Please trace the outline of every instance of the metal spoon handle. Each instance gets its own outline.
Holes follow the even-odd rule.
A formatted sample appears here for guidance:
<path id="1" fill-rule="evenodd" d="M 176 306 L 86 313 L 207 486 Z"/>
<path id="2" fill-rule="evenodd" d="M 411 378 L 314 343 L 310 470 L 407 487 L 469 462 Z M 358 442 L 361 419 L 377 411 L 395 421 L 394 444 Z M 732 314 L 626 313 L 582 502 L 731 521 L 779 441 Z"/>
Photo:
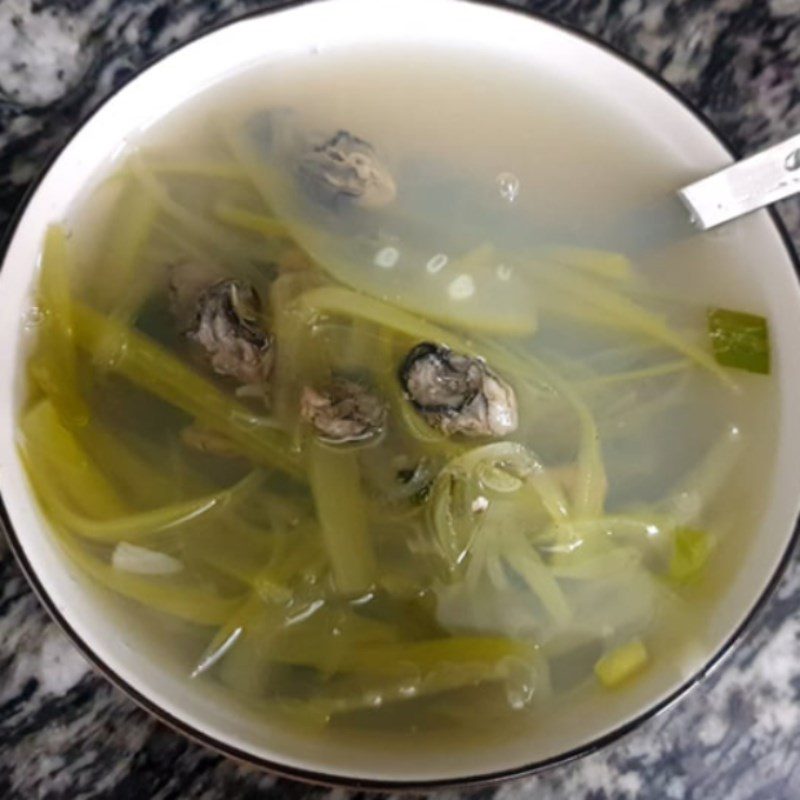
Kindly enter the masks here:
<path id="1" fill-rule="evenodd" d="M 709 229 L 800 192 L 800 133 L 778 144 L 679 190 L 678 195 L 690 211 L 693 224 L 702 231 Z"/>

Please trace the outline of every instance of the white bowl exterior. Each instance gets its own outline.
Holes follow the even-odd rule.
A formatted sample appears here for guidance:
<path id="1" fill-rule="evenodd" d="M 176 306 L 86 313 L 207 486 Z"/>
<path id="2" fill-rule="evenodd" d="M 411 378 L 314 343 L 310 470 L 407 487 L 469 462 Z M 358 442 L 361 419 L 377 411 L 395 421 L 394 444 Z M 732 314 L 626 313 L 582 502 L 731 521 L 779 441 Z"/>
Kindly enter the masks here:
<path id="1" fill-rule="evenodd" d="M 167 674 L 156 664 L 129 648 L 83 580 L 77 580 L 57 548 L 33 499 L 15 448 L 16 416 L 21 399 L 24 339 L 23 310 L 28 306 L 39 248 L 48 222 L 63 218 L 90 180 L 103 174 L 128 141 L 179 104 L 230 74 L 252 65 L 370 41 L 404 44 L 426 43 L 472 49 L 540 71 L 550 71 L 590 89 L 608 104 L 649 123 L 651 135 L 666 147 L 678 150 L 688 175 L 702 175 L 729 163 L 730 157 L 714 135 L 686 108 L 660 86 L 607 51 L 565 31 L 536 20 L 482 5 L 441 0 L 327 0 L 257 17 L 225 27 L 177 51 L 139 76 L 102 107 L 61 153 L 33 195 L 14 233 L 0 275 L 0 369 L 7 378 L 0 395 L 0 491 L 24 554 L 56 608 L 81 639 L 109 669 L 156 706 L 222 744 L 288 767 L 356 779 L 416 782 L 455 779 L 519 768 L 576 749 L 613 731 L 672 693 L 685 678 L 699 671 L 742 622 L 771 579 L 785 551 L 798 514 L 800 462 L 800 417 L 792 411 L 800 406 L 800 349 L 792 346 L 800 327 L 800 294 L 790 258 L 772 221 L 762 212 L 738 223 L 739 244 L 753 265 L 763 272 L 763 304 L 769 311 L 774 347 L 774 372 L 780 382 L 781 434 L 775 458 L 775 482 L 757 535 L 759 543 L 718 602 L 702 651 L 682 675 L 662 676 L 658 672 L 621 697 L 614 714 L 580 721 L 584 727 L 577 737 L 568 714 L 559 729 L 497 749 L 481 748 L 466 751 L 433 750 L 428 758 L 402 748 L 364 761 L 346 745 L 315 745 L 286 731 L 260 729 L 256 721 L 231 716 L 211 696 L 201 697 L 178 675 Z"/>

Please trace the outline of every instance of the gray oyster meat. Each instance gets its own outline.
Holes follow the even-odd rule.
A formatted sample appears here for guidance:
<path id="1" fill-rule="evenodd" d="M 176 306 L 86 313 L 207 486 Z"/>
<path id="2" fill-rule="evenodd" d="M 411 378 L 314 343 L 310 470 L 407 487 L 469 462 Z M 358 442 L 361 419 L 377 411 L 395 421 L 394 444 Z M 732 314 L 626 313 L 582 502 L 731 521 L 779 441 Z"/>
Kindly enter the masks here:
<path id="1" fill-rule="evenodd" d="M 363 208 L 379 208 L 392 202 L 396 194 L 396 186 L 392 175 L 378 157 L 373 147 L 367 142 L 341 129 L 328 140 L 302 153 L 298 159 L 297 172 L 301 184 L 307 192 L 327 205 L 348 202 Z"/>
<path id="2" fill-rule="evenodd" d="M 302 392 L 300 402 L 301 417 L 311 424 L 320 439 L 329 443 L 338 444 L 359 442 L 374 438 L 382 432 L 386 416 L 386 406 L 382 401 L 360 384 L 343 378 L 335 378 L 328 386 L 321 390 L 306 386 Z"/>
<path id="3" fill-rule="evenodd" d="M 275 344 L 273 335 L 266 330 L 261 319 L 261 300 L 255 288 L 244 280 L 228 278 L 219 279 L 212 269 L 190 264 L 182 264 L 173 268 L 170 281 L 172 308 L 188 339 L 196 344 L 211 367 L 217 374 L 231 378 L 239 384 L 238 394 L 265 397 L 273 365 Z"/>
<path id="4" fill-rule="evenodd" d="M 401 366 L 399 375 L 406 397 L 428 424 L 446 435 L 460 434 L 469 437 L 502 437 L 516 430 L 518 423 L 517 401 L 513 388 L 491 369 L 484 360 L 456 353 L 444 346 L 426 342 L 416 346 L 409 352 Z"/>

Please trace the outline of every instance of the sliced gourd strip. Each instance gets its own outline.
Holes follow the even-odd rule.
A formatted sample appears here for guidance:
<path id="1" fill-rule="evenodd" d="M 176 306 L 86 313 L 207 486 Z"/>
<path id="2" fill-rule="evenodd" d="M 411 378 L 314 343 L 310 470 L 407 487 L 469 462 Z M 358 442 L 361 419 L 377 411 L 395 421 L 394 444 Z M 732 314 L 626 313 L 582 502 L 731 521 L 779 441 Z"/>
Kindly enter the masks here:
<path id="1" fill-rule="evenodd" d="M 63 227 L 52 224 L 47 231 L 41 259 L 40 276 L 37 299 L 42 318 L 39 330 L 39 340 L 30 364 L 31 372 L 43 391 L 52 398 L 59 412 L 68 424 L 80 426 L 86 424 L 89 418 L 89 411 L 79 389 L 70 284 L 72 264 L 67 235 Z"/>
<path id="2" fill-rule="evenodd" d="M 317 511 L 318 518 L 337 589 L 344 594 L 356 594 L 368 590 L 376 581 L 376 563 L 368 528 L 366 507 L 361 487 L 361 479 L 357 450 L 346 448 L 336 448 L 312 439 L 308 448 L 309 466 L 309 479 Z"/>

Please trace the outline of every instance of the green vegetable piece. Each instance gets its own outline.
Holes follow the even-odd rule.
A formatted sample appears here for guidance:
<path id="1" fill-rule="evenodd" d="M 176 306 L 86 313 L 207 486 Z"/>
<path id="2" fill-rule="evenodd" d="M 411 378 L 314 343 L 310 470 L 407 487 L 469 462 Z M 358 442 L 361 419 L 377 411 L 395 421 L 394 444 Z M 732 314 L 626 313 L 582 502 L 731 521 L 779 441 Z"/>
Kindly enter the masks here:
<path id="1" fill-rule="evenodd" d="M 331 447 L 312 439 L 309 446 L 309 479 L 322 532 L 322 536 L 330 561 L 337 590 L 345 594 L 356 594 L 366 591 L 374 584 L 376 577 L 376 567 L 375 556 L 369 534 L 366 511 L 362 492 L 357 450 Z"/>
<path id="2" fill-rule="evenodd" d="M 55 512 L 50 501 L 54 494 L 62 497 L 80 514 L 92 514 L 101 519 L 116 518 L 129 512 L 127 508 L 104 473 L 89 458 L 76 437 L 63 423 L 54 402 L 48 399 L 41 401 L 27 411 L 21 419 L 21 431 L 20 452 L 32 485 L 49 516 L 54 519 Z"/>
<path id="3" fill-rule="evenodd" d="M 207 626 L 217 626 L 223 624 L 243 600 L 240 596 L 225 597 L 198 582 L 187 584 L 178 584 L 161 579 L 129 573 L 117 569 L 107 562 L 88 553 L 68 534 L 61 532 L 58 537 L 71 559 L 85 572 L 99 584 L 109 590 L 155 610 L 198 625 Z"/>
<path id="4" fill-rule="evenodd" d="M 596 675 L 603 685 L 608 688 L 615 688 L 645 667 L 648 660 L 647 649 L 641 640 L 634 639 L 618 647 L 601 657 L 596 663 L 594 669 Z"/>
<path id="5" fill-rule="evenodd" d="M 30 371 L 40 387 L 52 400 L 62 419 L 72 427 L 82 427 L 88 422 L 89 413 L 79 387 L 76 351 L 71 310 L 71 274 L 73 270 L 72 256 L 66 231 L 60 226 L 51 224 L 46 234 L 41 257 L 40 278 L 37 298 L 43 317 L 38 346 L 31 362 Z"/>
<path id="6" fill-rule="evenodd" d="M 128 181 L 115 213 L 115 223 L 110 229 L 110 234 L 104 248 L 103 261 L 98 270 L 91 287 L 98 306 L 121 321 L 130 322 L 154 282 L 145 278 L 148 272 L 142 262 L 157 214 L 157 206 L 151 195 L 141 190 L 139 186 Z M 113 261 L 114 269 L 108 269 L 108 261 Z"/>
<path id="7" fill-rule="evenodd" d="M 176 530 L 227 505 L 238 496 L 252 490 L 254 478 L 258 478 L 258 473 L 252 473 L 235 485 L 203 496 L 175 502 L 169 505 L 140 512 L 98 520 L 75 512 L 59 499 L 57 494 L 49 491 L 49 484 L 43 483 L 39 493 L 45 504 L 63 525 L 78 536 L 104 542 L 134 541 L 158 533 Z"/>
<path id="8" fill-rule="evenodd" d="M 674 550 L 669 564 L 668 575 L 670 579 L 678 583 L 689 583 L 696 577 L 707 561 L 711 551 L 711 538 L 705 531 L 689 528 L 680 528 L 675 531 Z"/>
<path id="9" fill-rule="evenodd" d="M 715 308 L 708 311 L 709 333 L 716 361 L 721 365 L 765 375 L 770 373 L 770 346 L 767 320 L 761 316 L 725 309 Z"/>

